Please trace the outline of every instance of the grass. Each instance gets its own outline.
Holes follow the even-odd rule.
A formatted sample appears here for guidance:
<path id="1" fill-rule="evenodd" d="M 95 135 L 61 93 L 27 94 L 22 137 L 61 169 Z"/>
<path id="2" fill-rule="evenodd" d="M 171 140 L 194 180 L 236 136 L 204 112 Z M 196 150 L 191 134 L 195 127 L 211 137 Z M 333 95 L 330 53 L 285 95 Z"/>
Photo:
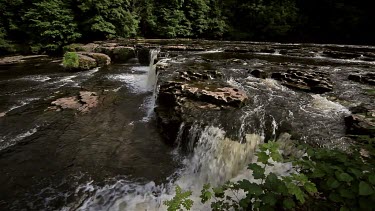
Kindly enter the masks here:
<path id="1" fill-rule="evenodd" d="M 64 54 L 63 62 L 63 66 L 70 69 L 78 68 L 79 66 L 79 57 L 77 53 L 73 52 L 68 52 Z"/>

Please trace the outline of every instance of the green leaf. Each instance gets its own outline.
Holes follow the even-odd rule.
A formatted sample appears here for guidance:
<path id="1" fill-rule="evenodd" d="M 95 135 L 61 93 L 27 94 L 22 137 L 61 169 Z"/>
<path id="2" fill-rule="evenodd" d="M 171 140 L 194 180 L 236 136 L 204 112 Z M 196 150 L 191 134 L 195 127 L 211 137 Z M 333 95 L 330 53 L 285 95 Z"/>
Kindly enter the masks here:
<path id="1" fill-rule="evenodd" d="M 331 177 L 332 178 L 330 178 L 327 180 L 327 184 L 330 189 L 335 189 L 339 187 L 340 185 L 340 183 L 335 179 Z"/>
<path id="2" fill-rule="evenodd" d="M 266 193 L 262 198 L 262 202 L 266 204 L 268 204 L 272 206 L 274 206 L 277 202 L 277 198 L 275 194 L 273 193 Z"/>
<path id="3" fill-rule="evenodd" d="M 339 191 L 340 196 L 344 198 L 353 199 L 355 198 L 355 194 L 348 189 L 346 188 L 340 188 Z"/>
<path id="4" fill-rule="evenodd" d="M 286 209 L 290 210 L 294 208 L 295 207 L 295 203 L 293 199 L 289 198 L 287 198 L 283 200 L 283 207 Z"/>
<path id="5" fill-rule="evenodd" d="M 354 176 L 358 179 L 362 177 L 363 173 L 363 172 L 357 169 L 353 168 L 349 168 L 348 171 L 354 175 L 356 175 Z"/>
<path id="6" fill-rule="evenodd" d="M 201 192 L 200 199 L 201 197 L 201 202 L 204 203 L 208 201 L 212 198 L 212 194 L 209 190 L 211 186 L 209 185 L 211 184 L 205 184 L 203 187 L 202 191 Z"/>
<path id="7" fill-rule="evenodd" d="M 365 196 L 373 194 L 374 192 L 373 188 L 367 183 L 363 181 L 362 180 L 359 184 L 359 195 L 361 195 Z"/>
<path id="8" fill-rule="evenodd" d="M 325 171 L 322 170 L 318 168 L 314 170 L 312 176 L 311 174 L 311 178 L 321 178 L 325 176 L 326 175 Z"/>
<path id="9" fill-rule="evenodd" d="M 244 198 L 240 200 L 239 203 L 240 207 L 244 208 L 245 209 L 246 209 L 251 201 L 251 200 L 247 198 Z"/>
<path id="10" fill-rule="evenodd" d="M 221 187 L 216 187 L 218 188 L 213 188 L 214 193 L 215 197 L 222 198 L 225 196 L 225 192 L 224 191 Z"/>
<path id="11" fill-rule="evenodd" d="M 305 202 L 305 198 L 303 197 L 305 196 L 303 192 L 300 188 L 300 187 L 293 183 L 289 183 L 288 185 L 287 183 L 288 192 L 296 197 L 298 201 L 301 201 L 299 202 L 303 203 Z"/>
<path id="12" fill-rule="evenodd" d="M 265 182 L 265 185 L 270 189 L 275 189 L 280 181 L 275 173 L 269 173 L 271 174 L 267 175 Z"/>
<path id="13" fill-rule="evenodd" d="M 338 202 L 336 203 L 341 202 L 342 202 L 342 199 L 339 194 L 335 193 L 336 192 L 331 192 L 329 196 L 329 199 L 334 202 Z"/>
<path id="14" fill-rule="evenodd" d="M 282 160 L 282 156 L 277 150 L 276 152 L 272 152 L 271 154 L 271 158 L 275 161 L 277 162 L 281 162 Z"/>
<path id="15" fill-rule="evenodd" d="M 375 185 L 375 174 L 371 174 L 370 176 L 369 174 L 369 182 L 373 185 Z"/>
<path id="16" fill-rule="evenodd" d="M 340 181 L 347 182 L 349 182 L 353 181 L 353 177 L 346 173 L 344 173 L 336 172 L 335 174 L 337 179 Z"/>
<path id="17" fill-rule="evenodd" d="M 305 190 L 309 193 L 311 194 L 315 193 L 319 192 L 318 191 L 314 183 L 310 182 L 306 182 L 304 185 Z"/>
<path id="18" fill-rule="evenodd" d="M 263 179 L 265 176 L 265 169 L 258 165 L 259 164 L 253 163 L 248 165 L 248 169 L 251 169 L 253 172 L 254 179 Z"/>
<path id="19" fill-rule="evenodd" d="M 260 152 L 258 152 L 257 155 L 258 158 L 257 161 L 263 163 L 263 164 L 267 164 L 268 163 L 269 155 L 265 154 L 267 153 L 262 151 Z"/>
<path id="20" fill-rule="evenodd" d="M 239 181 L 238 183 L 240 187 L 241 188 L 246 192 L 247 192 L 254 195 L 259 196 L 263 193 L 263 189 L 259 185 L 255 183 L 251 183 L 250 181 L 246 180 L 241 180 L 243 181 Z"/>
<path id="21" fill-rule="evenodd" d="M 341 206 L 340 211 L 349 211 L 351 210 L 346 207 L 342 207 Z"/>

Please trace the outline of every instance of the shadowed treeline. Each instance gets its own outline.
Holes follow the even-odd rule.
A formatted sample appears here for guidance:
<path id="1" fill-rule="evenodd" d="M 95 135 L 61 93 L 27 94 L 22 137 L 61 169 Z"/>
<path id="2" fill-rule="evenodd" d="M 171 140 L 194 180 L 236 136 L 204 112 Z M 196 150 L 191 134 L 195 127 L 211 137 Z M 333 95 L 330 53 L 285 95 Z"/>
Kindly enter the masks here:
<path id="1" fill-rule="evenodd" d="M 372 10 L 374 5 L 371 1 L 359 0 L 355 1 L 347 0 L 160 0 L 156 1 L 152 0 L 37 0 L 33 1 L 23 0 L 1 0 L 0 5 L 0 55 L 17 51 L 27 53 L 54 52 L 66 44 L 73 42 L 84 42 L 121 37 L 126 38 L 142 37 L 149 38 L 197 38 L 212 39 L 299 42 L 349 43 L 354 44 L 374 44 L 373 38 L 375 34 L 371 28 L 375 20 Z"/>

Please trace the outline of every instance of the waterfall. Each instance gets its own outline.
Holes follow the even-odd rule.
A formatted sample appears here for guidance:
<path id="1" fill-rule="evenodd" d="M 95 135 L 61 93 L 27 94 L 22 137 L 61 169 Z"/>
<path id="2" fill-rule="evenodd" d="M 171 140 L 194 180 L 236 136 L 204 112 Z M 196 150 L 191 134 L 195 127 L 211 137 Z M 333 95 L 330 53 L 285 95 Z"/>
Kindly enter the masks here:
<path id="1" fill-rule="evenodd" d="M 150 90 L 155 90 L 155 86 L 157 81 L 156 64 L 154 64 L 157 58 L 159 51 L 158 49 L 151 49 L 150 52 L 150 61 L 148 74 L 147 81 L 147 90 L 152 91 Z"/>
<path id="2" fill-rule="evenodd" d="M 98 188 L 92 188 L 91 182 L 86 186 L 80 187 L 77 191 L 88 190 L 91 197 L 84 202 L 78 210 L 107 210 L 162 211 L 167 210 L 163 202 L 170 199 L 174 196 L 176 184 L 184 190 L 189 190 L 193 192 L 192 198 L 195 202 L 192 210 L 209 210 L 210 203 L 201 204 L 199 197 L 204 184 L 209 183 L 214 187 L 220 185 L 229 180 L 233 181 L 237 181 L 245 178 L 250 180 L 254 180 L 249 170 L 246 169 L 247 164 L 255 161 L 255 157 L 254 153 L 257 145 L 264 140 L 261 136 L 254 134 L 247 134 L 244 142 L 242 143 L 227 138 L 225 131 L 217 127 L 208 126 L 201 130 L 199 139 L 192 153 L 183 160 L 183 168 L 176 172 L 177 177 L 170 178 L 168 183 L 160 185 L 150 182 L 146 184 L 138 184 L 130 181 L 120 180 L 114 184 Z M 267 171 L 282 174 L 289 169 L 281 163 L 271 167 Z M 182 124 L 181 129 L 184 129 Z"/>
<path id="3" fill-rule="evenodd" d="M 145 122 L 149 121 L 153 114 L 156 100 L 157 96 L 157 85 L 158 73 L 156 73 L 156 66 L 155 61 L 157 58 L 159 51 L 158 49 L 151 49 L 149 54 L 150 60 L 148 71 L 146 87 L 147 92 L 148 91 L 152 91 L 153 93 L 151 97 L 152 98 L 149 98 L 147 114 L 146 115 L 146 116 L 141 120 Z"/>

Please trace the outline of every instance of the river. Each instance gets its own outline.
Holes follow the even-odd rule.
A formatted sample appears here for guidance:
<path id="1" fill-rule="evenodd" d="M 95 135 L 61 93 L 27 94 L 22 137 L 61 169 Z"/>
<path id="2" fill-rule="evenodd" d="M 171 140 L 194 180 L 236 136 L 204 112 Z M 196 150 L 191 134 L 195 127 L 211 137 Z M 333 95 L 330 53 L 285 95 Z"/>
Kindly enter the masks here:
<path id="1" fill-rule="evenodd" d="M 333 147 L 347 147 L 352 141 L 345 134 L 344 116 L 350 115 L 349 107 L 363 103 L 373 106 L 374 98 L 364 92 L 373 86 L 346 80 L 351 73 L 372 72 L 375 65 L 375 59 L 361 55 L 356 58 L 337 57 L 323 52 L 322 48 L 330 48 L 343 53 L 374 52 L 372 47 L 331 45 L 327 46 L 268 43 L 256 43 L 256 45 L 277 48 L 272 52 L 228 52 L 219 45 L 201 51 L 183 51 L 160 50 L 165 55 L 158 61 L 168 63 L 173 72 L 156 73 L 154 62 L 158 51 L 151 51 L 151 61 L 149 66 L 142 66 L 136 62 L 117 64 L 84 72 L 68 72 L 63 69 L 58 58 L 36 58 L 20 64 L 0 65 L 0 163 L 0 210 L 167 210 L 162 201 L 170 199 L 174 193 L 174 188 L 177 184 L 186 190 L 192 190 L 196 203 L 192 210 L 208 210 L 207 205 L 200 204 L 198 197 L 203 184 L 209 182 L 213 185 L 219 185 L 226 181 L 252 177 L 246 169 L 247 164 L 254 161 L 254 151 L 257 145 L 267 139 L 294 138 L 314 146 Z M 154 109 L 158 93 L 157 78 L 175 74 L 175 70 L 186 69 L 199 63 L 221 71 L 226 84 L 244 91 L 251 99 L 251 103 L 234 111 L 201 115 L 204 124 L 198 119 L 188 129 L 188 135 L 182 136 L 185 124 L 180 124 L 174 147 L 166 143 L 158 127 Z M 283 86 L 279 81 L 270 78 L 264 79 L 253 77 L 248 71 L 258 69 L 273 71 L 278 70 L 286 71 L 291 68 L 306 69 L 327 74 L 333 85 L 333 91 L 325 93 L 308 93 Z M 96 92 L 99 105 L 86 113 L 80 113 L 75 110 L 65 109 L 58 111 L 51 109 L 51 102 L 62 97 L 73 96 L 82 91 Z M 281 175 L 288 174 L 290 163 L 276 165 L 268 170 Z M 179 142 L 187 142 L 190 147 L 182 149 Z M 289 50 L 293 53 L 285 54 L 281 50 Z"/>

